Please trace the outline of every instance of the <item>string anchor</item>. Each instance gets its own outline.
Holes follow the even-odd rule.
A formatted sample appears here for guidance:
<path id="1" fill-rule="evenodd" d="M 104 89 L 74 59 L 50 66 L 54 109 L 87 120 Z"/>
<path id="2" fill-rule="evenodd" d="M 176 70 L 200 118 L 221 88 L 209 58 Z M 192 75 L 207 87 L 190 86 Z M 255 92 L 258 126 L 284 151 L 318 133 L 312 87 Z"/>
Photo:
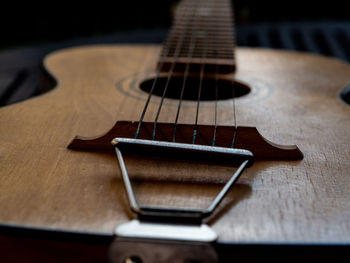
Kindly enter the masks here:
<path id="1" fill-rule="evenodd" d="M 254 155 L 247 150 L 180 143 L 124 138 L 116 138 L 112 141 L 117 157 L 130 208 L 133 212 L 137 214 L 138 218 L 116 227 L 116 239 L 111 247 L 110 256 L 113 262 L 121 262 L 121 258 L 137 257 L 143 262 L 169 262 L 168 259 L 175 256 L 182 258 L 184 263 L 189 259 L 195 262 L 218 262 L 218 257 L 213 245 L 217 239 L 217 234 L 207 224 L 203 223 L 203 219 L 210 216 L 215 210 L 224 198 L 232 186 L 238 179 L 246 167 L 250 167 L 254 161 Z M 203 210 L 186 208 L 142 206 L 138 205 L 133 190 L 122 153 L 126 152 L 130 154 L 158 156 L 165 158 L 172 158 L 197 161 L 209 161 L 230 163 L 239 167 L 207 208 Z"/>

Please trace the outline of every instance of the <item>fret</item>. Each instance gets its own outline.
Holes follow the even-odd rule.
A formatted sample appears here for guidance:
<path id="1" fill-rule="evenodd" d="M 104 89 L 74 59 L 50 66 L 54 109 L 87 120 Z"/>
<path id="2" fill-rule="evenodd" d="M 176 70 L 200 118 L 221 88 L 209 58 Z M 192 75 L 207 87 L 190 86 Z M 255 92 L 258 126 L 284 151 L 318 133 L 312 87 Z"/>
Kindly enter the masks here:
<path id="1" fill-rule="evenodd" d="M 233 28 L 232 24 L 234 23 L 232 22 L 222 21 L 214 20 L 216 21 L 211 21 L 199 20 L 190 22 L 183 20 L 185 21 L 180 21 L 177 23 L 173 29 L 181 27 L 187 27 L 188 25 L 193 26 L 203 27 L 210 28 L 218 28 L 222 27 L 229 28 Z"/>
<path id="2" fill-rule="evenodd" d="M 187 31 L 188 29 L 188 27 L 184 27 L 177 27 L 176 29 L 172 30 L 172 35 L 175 34 L 175 35 L 178 34 L 182 35 L 183 34 L 195 34 L 199 32 L 205 32 L 217 34 L 225 34 L 229 33 L 233 34 L 234 31 L 233 28 L 229 27 L 214 26 L 208 27 L 202 26 L 204 27 L 197 27 L 193 26 L 189 29 L 192 31 Z M 231 37 L 233 38 L 233 36 L 229 35 L 225 35 Z"/>
<path id="3" fill-rule="evenodd" d="M 195 38 L 195 37 L 192 39 L 196 39 L 196 42 L 201 43 L 215 45 L 224 47 L 230 45 L 228 46 L 234 47 L 232 46 L 234 43 L 234 39 L 217 36 L 214 38 L 216 39 L 198 38 L 199 37 Z M 179 38 L 170 38 L 172 39 L 167 39 L 165 43 L 166 46 L 175 45 L 176 45 L 179 40 Z M 184 42 L 184 44 L 191 41 L 192 38 L 183 38 Z"/>
<path id="4" fill-rule="evenodd" d="M 207 55 L 209 55 L 211 51 L 213 54 L 216 50 L 220 55 L 220 53 L 224 53 L 228 55 L 232 55 L 233 57 L 233 52 L 232 47 L 226 47 L 222 48 L 217 46 L 212 46 L 208 47 L 205 45 L 195 45 L 195 49 L 197 49 L 193 51 L 193 54 L 200 53 L 202 54 L 202 50 L 207 50 Z M 172 51 L 175 51 L 176 47 L 172 46 L 170 47 L 168 47 L 166 51 L 162 52 L 163 56 L 164 55 L 174 52 Z M 182 47 L 181 50 L 187 52 L 189 49 L 190 45 L 186 44 L 186 46 Z M 184 53 L 183 51 L 182 53 Z M 201 52 L 198 52 L 199 51 Z"/>
<path id="5" fill-rule="evenodd" d="M 222 48 L 215 46 L 208 47 L 204 45 L 202 46 L 195 46 L 195 49 L 197 49 L 193 51 L 193 54 L 206 52 L 206 56 L 204 57 L 208 57 L 211 54 L 215 55 L 216 54 L 220 55 L 221 54 L 228 56 L 233 57 L 234 54 L 233 49 L 232 47 L 226 47 Z M 168 56 L 166 57 L 170 57 L 172 53 L 173 55 L 176 47 L 169 47 L 166 51 L 162 52 L 162 54 Z M 184 54 L 184 56 L 186 56 L 189 49 L 188 46 L 190 45 L 186 45 L 180 49 L 180 54 Z"/>
<path id="6" fill-rule="evenodd" d="M 203 56 L 203 52 L 206 52 L 206 54 L 205 58 L 211 57 L 220 56 L 224 58 L 233 58 L 234 56 L 234 52 L 233 54 L 232 49 L 218 49 L 212 48 L 208 49 L 202 48 L 197 49 L 199 50 L 193 51 L 193 52 L 191 57 L 196 56 Z M 183 49 L 179 52 L 180 56 L 185 57 L 187 57 L 189 48 L 185 49 Z M 175 49 L 173 48 L 174 49 L 169 49 L 167 54 L 162 54 L 167 56 L 165 57 L 173 57 L 171 56 L 175 54 Z"/>
<path id="7" fill-rule="evenodd" d="M 214 71 L 218 68 L 220 73 L 226 73 L 235 71 L 234 51 L 235 43 L 233 23 L 233 18 L 231 8 L 231 4 L 229 0 L 218 0 L 214 1 L 200 0 L 183 0 L 177 8 L 174 21 L 164 45 L 161 54 L 161 60 L 158 64 L 163 66 L 161 70 L 166 72 L 175 61 L 175 71 L 180 71 L 184 69 L 187 64 L 190 64 L 190 71 L 194 72 L 200 69 L 200 64 L 205 64 L 206 71 L 209 69 Z M 190 47 L 194 40 L 194 50 L 190 53 Z"/>
<path id="8" fill-rule="evenodd" d="M 164 43 L 165 45 L 169 42 L 176 42 L 180 39 L 184 39 L 184 41 L 191 41 L 191 39 L 196 39 L 196 41 L 198 41 L 216 43 L 220 44 L 225 45 L 225 43 L 232 43 L 234 40 L 234 38 L 228 37 L 228 34 L 233 32 L 216 32 L 198 31 L 194 31 L 196 32 L 192 32 L 183 34 L 174 35 L 170 37 L 168 37 Z"/>
<path id="9" fill-rule="evenodd" d="M 187 14 L 179 16 L 174 18 L 173 23 L 174 24 L 175 24 L 179 21 L 185 20 L 189 17 L 193 18 L 193 16 L 196 16 L 197 19 L 207 19 L 210 21 L 225 21 L 225 19 L 232 19 L 232 16 L 229 14 L 222 13 L 217 10 L 213 9 L 212 11 L 214 11 L 215 15 L 198 15 L 196 11 L 194 10 L 187 9 L 186 12 L 191 13 L 192 13 L 192 16 L 187 15 Z"/>
<path id="10" fill-rule="evenodd" d="M 191 59 L 190 68 L 190 72 L 193 73 L 198 73 L 200 70 L 202 64 L 204 63 L 205 65 L 205 72 L 208 73 L 212 73 L 216 71 L 219 73 L 226 74 L 234 71 L 235 70 L 235 66 L 234 59 L 211 58 L 206 58 L 203 63 L 203 58 L 193 58 Z M 176 62 L 174 69 L 174 72 L 183 72 L 188 62 L 188 58 L 184 57 L 179 57 Z M 172 64 L 173 63 L 172 58 L 164 58 L 163 61 L 164 72 L 167 72 Z"/>
<path id="11" fill-rule="evenodd" d="M 229 53 L 230 52 L 224 53 L 226 52 L 221 50 L 219 51 L 214 50 L 210 51 L 207 51 L 207 56 L 206 54 L 205 58 L 214 58 L 219 57 L 224 58 L 231 59 L 235 56 L 233 56 L 233 52 Z M 191 57 L 202 57 L 203 53 L 203 50 L 198 51 L 200 52 L 194 52 Z M 187 50 L 183 52 L 179 52 L 179 55 L 177 56 L 185 57 L 183 58 L 187 57 L 188 52 Z M 170 55 L 166 56 L 167 57 L 171 57 L 172 54 L 174 54 L 174 52 L 170 52 Z"/>
<path id="12" fill-rule="evenodd" d="M 214 40 L 208 41 L 204 41 L 197 39 L 196 42 L 196 46 L 205 46 L 209 48 L 211 47 L 215 47 L 225 49 L 223 48 L 228 48 L 232 49 L 234 44 L 234 41 L 231 39 L 222 39 L 222 41 Z M 170 40 L 172 41 L 167 41 L 166 48 L 167 49 L 174 47 L 176 47 L 177 43 L 177 40 Z M 189 38 L 188 40 L 184 40 L 184 42 L 182 46 L 184 47 L 190 42 Z"/>
<path id="13" fill-rule="evenodd" d="M 198 31 L 194 31 L 194 32 L 179 34 L 174 34 L 170 37 L 168 37 L 164 43 L 165 46 L 166 44 L 172 42 L 176 42 L 182 39 L 185 41 L 191 41 L 191 39 L 196 39 L 196 41 L 206 42 L 215 43 L 219 44 L 224 45 L 227 43 L 231 43 L 235 40 L 234 39 L 233 37 L 229 37 L 227 33 L 223 32 L 218 32 Z"/>
<path id="14" fill-rule="evenodd" d="M 232 17 L 228 15 L 219 14 L 217 15 L 221 17 L 208 17 L 210 16 L 204 17 L 197 17 L 197 18 L 196 22 L 203 21 L 208 23 L 209 24 L 217 22 L 223 23 L 232 24 Z M 188 16 L 183 16 L 185 17 L 180 17 L 174 20 L 173 25 L 176 25 L 180 23 L 187 23 L 188 21 Z"/>
<path id="15" fill-rule="evenodd" d="M 198 4 L 186 4 L 181 6 L 180 8 L 191 8 L 199 10 L 199 11 L 209 9 L 207 8 L 219 10 L 226 11 L 226 8 L 230 8 L 231 7 L 230 4 L 225 3 L 217 4 L 208 2 L 207 4 L 204 4 L 198 8 L 197 5 Z"/>
<path id="16" fill-rule="evenodd" d="M 207 55 L 204 60 L 205 61 L 207 59 L 216 59 L 216 58 L 220 59 L 224 59 L 233 60 L 234 59 L 233 55 L 221 54 L 217 54 L 219 53 L 212 52 L 212 53 Z M 202 53 L 200 52 L 196 53 L 194 53 L 191 57 L 191 64 L 193 58 L 200 58 L 202 57 Z M 178 58 L 188 59 L 187 54 L 187 52 L 183 53 L 180 53 L 178 56 Z M 166 57 L 169 58 L 169 56 Z"/>
<path id="17" fill-rule="evenodd" d="M 228 19 L 232 18 L 232 15 L 227 13 L 223 13 L 218 10 L 213 9 L 211 10 L 215 11 L 215 15 L 202 15 L 197 13 L 195 9 L 192 10 L 191 8 L 185 10 L 189 13 L 192 13 L 192 18 L 195 14 L 197 18 L 202 19 L 209 19 L 210 21 L 213 20 L 223 21 L 225 18 Z M 173 21 L 173 23 L 175 23 L 180 20 L 185 19 L 190 16 L 188 14 L 184 14 L 182 15 L 176 16 Z"/>
<path id="18" fill-rule="evenodd" d="M 179 20 L 175 23 L 173 24 L 173 28 L 180 26 L 194 25 L 201 26 L 206 26 L 211 27 L 220 26 L 233 27 L 233 23 L 232 19 L 230 22 L 230 18 L 214 19 L 210 19 L 203 18 L 194 20 L 183 19 Z"/>
<path id="19" fill-rule="evenodd" d="M 211 50 L 215 51 L 216 50 L 221 53 L 225 51 L 227 51 L 227 53 L 233 54 L 233 47 L 231 46 L 225 46 L 223 47 L 218 45 L 200 44 L 198 46 L 196 42 L 195 47 L 195 49 L 207 49 L 207 52 L 210 52 Z M 174 45 L 170 46 L 168 46 L 166 50 L 163 52 L 165 52 L 164 55 L 176 49 L 176 46 Z M 190 45 L 190 43 L 185 43 L 181 48 L 181 50 L 185 50 L 186 51 L 189 49 Z M 195 52 L 197 52 L 197 50 L 192 51 Z"/>
<path id="20" fill-rule="evenodd" d="M 201 55 L 201 57 L 204 51 L 206 52 L 206 57 L 218 55 L 225 56 L 230 58 L 234 56 L 233 47 L 234 46 L 226 46 L 224 47 L 216 45 L 208 45 L 202 44 L 200 45 L 195 45 L 195 49 L 192 54 L 192 56 L 196 55 L 197 53 Z M 164 51 L 162 53 L 163 57 L 165 54 L 168 58 L 175 54 L 174 53 L 176 48 L 175 46 L 168 46 L 168 48 Z M 183 56 L 187 56 L 190 44 L 184 44 L 179 53 L 183 55 Z"/>
<path id="21" fill-rule="evenodd" d="M 234 37 L 232 37 L 224 32 L 218 32 L 210 31 L 198 30 L 198 31 L 179 33 L 178 31 L 177 33 L 167 37 L 165 43 L 170 40 L 178 41 L 178 39 L 182 38 L 186 40 L 192 40 L 190 39 L 195 38 L 199 41 L 206 41 L 223 43 L 224 45 L 224 41 L 229 41 L 234 40 Z"/>

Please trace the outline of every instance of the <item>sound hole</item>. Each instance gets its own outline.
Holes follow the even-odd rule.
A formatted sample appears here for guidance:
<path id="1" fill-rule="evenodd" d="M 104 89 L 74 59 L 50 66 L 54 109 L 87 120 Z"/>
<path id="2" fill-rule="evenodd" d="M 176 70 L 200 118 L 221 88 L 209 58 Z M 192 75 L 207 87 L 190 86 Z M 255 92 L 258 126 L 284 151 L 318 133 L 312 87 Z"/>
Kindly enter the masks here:
<path id="1" fill-rule="evenodd" d="M 237 98 L 245 95 L 250 92 L 250 88 L 242 83 L 235 81 L 233 84 L 230 80 L 220 79 L 216 82 L 215 78 L 205 78 L 202 82 L 202 87 L 200 101 L 210 101 L 215 100 L 216 96 L 216 85 L 218 88 L 218 95 L 217 93 L 218 100 L 223 100 L 230 99 L 234 97 Z M 186 82 L 186 86 L 184 91 L 183 98 L 185 100 L 190 100 L 197 101 L 200 82 L 199 78 L 189 77 Z M 183 77 L 172 77 L 169 83 L 167 91 L 165 95 L 166 98 L 179 99 L 181 95 L 181 91 L 183 84 Z M 166 77 L 161 77 L 157 79 L 153 94 L 157 96 L 162 96 L 166 85 L 167 79 Z M 140 88 L 145 92 L 149 93 L 153 85 L 154 79 L 150 79 L 141 83 Z"/>
<path id="2" fill-rule="evenodd" d="M 348 104 L 349 106 L 350 104 L 350 83 L 349 85 L 345 87 L 343 91 L 341 93 L 341 95 L 340 95 L 344 102 Z"/>

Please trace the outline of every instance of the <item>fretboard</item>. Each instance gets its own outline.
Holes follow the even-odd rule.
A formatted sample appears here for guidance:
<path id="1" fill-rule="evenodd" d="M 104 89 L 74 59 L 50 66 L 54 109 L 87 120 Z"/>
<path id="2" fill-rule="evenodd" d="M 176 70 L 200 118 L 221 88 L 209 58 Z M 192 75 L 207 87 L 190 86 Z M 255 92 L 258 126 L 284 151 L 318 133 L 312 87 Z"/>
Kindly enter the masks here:
<path id="1" fill-rule="evenodd" d="M 235 68 L 234 51 L 235 44 L 233 22 L 232 8 L 230 0 L 184 0 L 179 3 L 177 8 L 174 21 L 163 47 L 159 63 L 162 71 L 169 71 L 171 68 L 177 72 L 185 70 L 186 65 L 190 65 L 189 72 L 199 72 L 204 67 L 206 72 L 214 72 L 227 73 L 234 72 Z"/>

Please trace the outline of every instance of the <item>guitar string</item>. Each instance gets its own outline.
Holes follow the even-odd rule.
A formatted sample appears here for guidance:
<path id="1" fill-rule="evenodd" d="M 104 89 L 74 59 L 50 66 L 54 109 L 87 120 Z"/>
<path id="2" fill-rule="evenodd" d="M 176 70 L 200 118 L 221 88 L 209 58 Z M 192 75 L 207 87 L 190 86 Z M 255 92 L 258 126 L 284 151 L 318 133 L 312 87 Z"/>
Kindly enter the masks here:
<path id="1" fill-rule="evenodd" d="M 155 140 L 156 136 L 156 132 L 158 121 L 162 107 L 164 102 L 165 96 L 167 92 L 172 76 L 173 75 L 177 60 L 179 57 L 181 50 L 181 48 L 177 49 L 176 48 L 172 62 L 171 67 L 168 73 L 167 79 L 163 92 L 156 116 L 155 120 L 154 121 L 154 125 L 152 135 L 152 140 Z M 182 48 L 183 39 L 184 41 L 185 32 L 187 32 L 187 26 L 190 19 L 187 19 L 185 28 L 183 31 L 183 32 L 180 42 L 181 40 L 181 46 Z M 190 9 L 191 8 L 187 9 L 190 10 Z M 178 44 L 177 48 L 179 46 Z"/>
<path id="2" fill-rule="evenodd" d="M 154 124 L 152 139 L 155 139 L 157 123 L 167 89 L 175 67 L 176 61 L 180 52 L 179 47 L 182 46 L 183 41 L 186 30 L 184 30 L 181 36 L 180 40 L 177 44 L 175 53 L 168 76 L 167 82 L 164 90 L 161 102 L 159 106 L 156 118 Z M 159 76 L 161 70 L 163 66 L 166 55 L 169 50 L 167 52 L 163 52 L 163 58 L 161 59 L 161 63 L 158 69 L 157 76 L 154 82 L 153 82 L 151 90 L 144 109 L 142 113 L 136 133 L 134 138 L 137 138 L 139 134 L 142 123 L 144 117 L 157 80 Z M 215 94 L 214 129 L 212 144 L 215 147 L 218 122 L 217 123 L 218 93 L 218 64 L 216 64 L 215 77 Z M 195 143 L 196 137 L 198 130 L 198 123 L 199 107 L 202 88 L 202 84 L 205 64 L 201 63 L 200 82 L 198 94 L 197 103 L 195 122 L 192 143 Z M 232 79 L 232 98 L 233 96 L 232 104 L 233 114 L 234 132 L 231 147 L 234 147 L 235 140 L 237 132 L 237 128 L 235 100 L 235 96 L 234 79 Z M 183 94 L 186 83 L 188 72 L 189 63 L 187 63 L 185 75 L 178 108 L 176 119 L 174 124 L 173 141 L 175 141 L 176 132 L 176 128 L 177 124 L 182 101 Z M 192 35 L 191 37 L 191 44 L 192 42 Z M 188 23 L 187 20 L 186 27 Z M 192 53 L 193 51 L 189 52 Z"/>
<path id="3" fill-rule="evenodd" d="M 153 81 L 152 86 L 147 99 L 144 107 L 139 120 L 138 125 L 134 138 L 137 139 L 139 135 L 142 124 L 147 110 L 156 85 L 157 81 L 159 78 L 161 71 L 163 67 L 165 58 L 168 53 L 169 53 L 169 49 L 168 48 L 165 52 L 163 48 L 162 54 L 163 52 L 156 74 L 156 76 Z"/>
<path id="4" fill-rule="evenodd" d="M 155 140 L 156 135 L 156 131 L 158 120 L 165 97 L 166 94 L 173 74 L 177 59 L 179 55 L 180 51 L 180 50 L 179 46 L 182 46 L 183 39 L 180 40 L 182 41 L 178 42 L 182 44 L 180 45 L 177 45 L 174 55 L 171 65 L 171 67 L 169 71 L 167 76 L 167 80 L 165 85 L 161 99 L 157 112 L 154 122 L 154 125 L 152 135 L 152 140 Z"/>
<path id="5" fill-rule="evenodd" d="M 212 144 L 214 147 L 216 143 L 216 138 L 218 122 L 217 118 L 218 110 L 218 57 L 217 60 L 215 74 L 215 104 L 214 121 L 215 123 Z M 232 107 L 233 119 L 234 129 L 231 146 L 233 149 L 235 141 L 237 132 L 237 120 L 236 116 L 235 97 L 235 84 L 234 77 L 232 77 Z M 204 62 L 201 66 L 200 80 L 199 93 L 197 103 L 196 115 L 193 136 L 192 142 L 194 145 L 198 129 L 198 121 L 199 107 L 200 97 L 202 86 L 203 75 L 204 69 Z M 176 131 L 176 127 L 181 106 L 182 98 L 186 82 L 188 72 L 189 64 L 186 65 L 186 70 L 182 88 L 181 93 L 176 119 L 174 127 L 173 138 L 173 142 L 175 142 Z M 217 57 L 218 50 L 215 51 Z M 191 37 L 191 44 L 192 42 L 192 35 Z"/>
<path id="6" fill-rule="evenodd" d="M 215 146 L 216 142 L 217 124 L 217 113 L 218 95 L 218 63 L 216 63 L 215 70 L 215 102 L 214 119 L 214 129 L 212 142 L 212 146 Z M 217 58 L 217 51 L 215 51 L 216 56 Z"/>
<path id="7" fill-rule="evenodd" d="M 232 143 L 231 144 L 231 148 L 234 148 L 235 146 L 236 138 L 238 129 L 237 124 L 236 105 L 235 100 L 236 102 L 236 93 L 235 91 L 236 87 L 234 75 L 233 73 L 232 77 L 231 82 L 232 80 L 232 101 L 233 119 L 234 127 Z M 234 49 L 236 46 L 236 39 L 237 38 L 233 37 L 233 58 L 235 57 L 234 50 Z M 232 20 L 231 22 L 234 26 L 234 22 L 233 11 L 232 13 Z M 233 10 L 234 6 L 232 6 L 231 10 Z M 232 5 L 233 5 L 232 1 L 231 4 Z M 233 66 L 235 66 L 234 64 Z"/>
<path id="8" fill-rule="evenodd" d="M 190 59 L 186 64 L 186 67 L 183 80 L 180 97 L 175 120 L 174 125 L 173 132 L 173 136 L 172 141 L 175 142 L 176 140 L 176 133 L 178 120 L 182 103 L 183 99 L 183 96 L 186 85 L 187 80 L 189 72 L 190 65 L 192 61 L 192 55 L 196 41 L 195 39 L 196 37 L 193 38 L 191 35 L 191 37 L 188 55 Z"/>
<path id="9" fill-rule="evenodd" d="M 198 131 L 198 123 L 199 111 L 201 95 L 203 82 L 204 73 L 205 65 L 204 60 L 206 56 L 208 43 L 209 42 L 205 41 L 205 46 L 203 52 L 202 50 L 201 61 L 200 76 L 198 93 L 196 109 L 195 123 L 194 128 L 192 142 L 192 144 L 195 144 L 196 139 Z"/>
<path id="10" fill-rule="evenodd" d="M 173 136 L 172 141 L 174 142 L 176 141 L 176 137 L 177 125 L 179 117 L 182 104 L 184 91 L 186 86 L 190 67 L 193 57 L 193 53 L 195 45 L 196 47 L 197 36 L 193 31 L 197 32 L 195 30 L 197 26 L 194 18 L 194 22 L 191 27 L 192 35 L 191 33 L 190 43 L 188 48 L 188 52 L 187 57 L 190 59 L 188 60 L 187 61 L 184 76 L 180 95 L 179 102 L 176 115 L 175 122 L 174 121 Z M 197 17 L 197 12 L 195 12 L 193 18 Z M 198 3 L 201 3 L 201 0 L 199 0 Z"/>
<path id="11" fill-rule="evenodd" d="M 232 76 L 232 102 L 233 118 L 234 128 L 233 137 L 231 145 L 231 148 L 234 148 L 235 146 L 236 137 L 237 133 L 237 123 L 236 110 L 235 99 L 236 101 L 235 95 L 236 97 L 235 90 L 235 83 L 234 76 Z"/>
<path id="12" fill-rule="evenodd" d="M 143 121 L 153 94 L 155 88 L 158 80 L 160 76 L 161 71 L 165 63 L 165 60 L 167 56 L 170 52 L 170 48 L 167 44 L 171 41 L 171 37 L 169 37 L 165 42 L 163 46 L 162 54 L 160 59 L 160 63 L 157 70 L 156 75 L 153 81 L 152 86 L 147 99 L 144 107 L 139 120 L 137 129 L 134 137 L 136 140 L 139 136 Z M 176 47 L 176 51 L 182 44 L 182 40 L 177 42 Z M 171 32 L 174 31 L 176 20 L 175 20 L 169 35 L 170 36 L 171 36 Z M 184 38 L 184 34 L 181 34 L 181 39 L 182 39 Z M 179 9 L 181 8 L 180 6 Z"/>
<path id="13" fill-rule="evenodd" d="M 236 115 L 235 96 L 235 84 L 234 77 L 233 75 L 231 80 L 232 88 L 232 102 L 233 120 L 234 128 L 232 140 L 231 144 L 231 148 L 234 148 L 237 132 L 237 119 Z M 217 125 L 218 97 L 218 60 L 216 64 L 215 77 L 215 81 L 216 85 L 215 90 L 215 114 L 214 118 L 215 120 L 215 124 L 213 136 L 212 146 L 215 146 L 216 142 L 217 128 L 218 125 Z"/>

